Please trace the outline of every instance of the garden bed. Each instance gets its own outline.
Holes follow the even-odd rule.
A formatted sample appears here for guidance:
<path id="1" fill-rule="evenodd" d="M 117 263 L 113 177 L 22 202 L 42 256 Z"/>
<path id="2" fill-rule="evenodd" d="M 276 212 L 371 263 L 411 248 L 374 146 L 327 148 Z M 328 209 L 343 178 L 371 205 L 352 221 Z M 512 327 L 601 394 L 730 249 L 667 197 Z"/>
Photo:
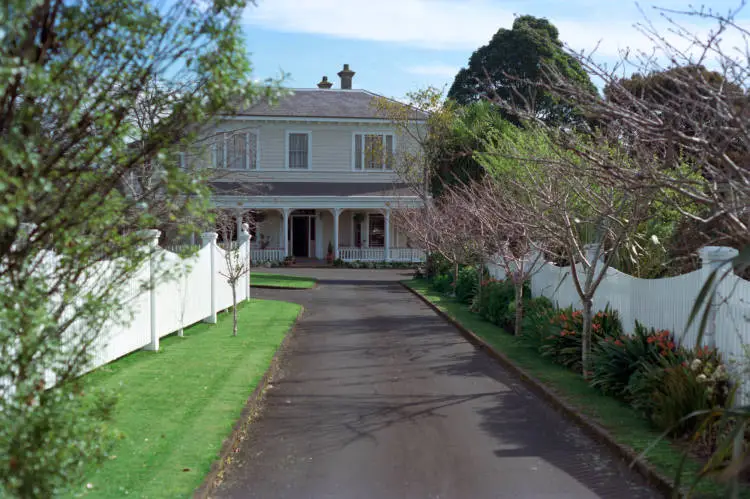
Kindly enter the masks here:
<path id="1" fill-rule="evenodd" d="M 477 314 L 470 311 L 468 306 L 431 289 L 426 280 L 413 280 L 405 283 L 451 318 L 503 355 L 511 362 L 533 377 L 569 406 L 594 423 L 607 431 L 617 444 L 631 449 L 637 455 L 655 442 L 661 434 L 650 425 L 648 421 L 628 405 L 593 388 L 578 374 L 560 365 L 541 357 L 538 351 L 501 328 L 485 320 Z M 655 472 L 671 479 L 675 478 L 684 453 L 677 444 L 662 439 L 648 454 L 645 461 Z M 695 490 L 700 497 L 724 497 L 726 486 L 713 481 L 703 480 Z M 683 483 L 691 483 L 700 466 L 697 459 L 688 458 L 683 475 Z M 746 489 L 742 491 L 742 497 L 749 497 L 750 493 Z"/>
<path id="2" fill-rule="evenodd" d="M 105 366 L 86 376 L 83 383 L 88 394 L 103 390 L 117 393 L 118 399 L 112 423 L 121 436 L 106 462 L 89 472 L 85 483 L 72 492 L 72 496 L 101 497 L 188 497 L 201 485 L 256 386 L 262 378 L 282 341 L 294 323 L 301 309 L 299 305 L 276 301 L 254 300 L 240 305 L 238 317 L 238 337 L 232 337 L 232 317 L 230 313 L 219 314 L 217 325 L 198 324 L 186 329 L 183 337 L 171 336 L 162 340 L 160 352 L 137 352 Z"/>

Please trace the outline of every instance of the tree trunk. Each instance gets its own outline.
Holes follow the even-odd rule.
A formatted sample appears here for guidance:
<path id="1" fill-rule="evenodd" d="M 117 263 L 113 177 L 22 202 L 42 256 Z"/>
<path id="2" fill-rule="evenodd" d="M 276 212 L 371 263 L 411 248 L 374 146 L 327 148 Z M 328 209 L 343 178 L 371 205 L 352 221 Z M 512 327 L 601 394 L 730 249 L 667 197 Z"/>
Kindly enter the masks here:
<path id="1" fill-rule="evenodd" d="M 523 314 L 523 286 L 524 282 L 522 280 L 520 283 L 516 282 L 515 285 L 515 297 L 516 303 L 514 332 L 515 336 L 521 336 L 521 330 Z"/>
<path id="2" fill-rule="evenodd" d="M 588 379 L 590 370 L 591 337 L 592 329 L 592 323 L 593 313 L 592 315 L 593 304 L 592 299 L 588 298 L 583 300 L 583 321 L 582 344 L 582 372 L 584 379 Z"/>
<path id="3" fill-rule="evenodd" d="M 236 289 L 236 285 L 232 285 L 233 310 L 233 336 L 237 337 L 237 310 Z"/>

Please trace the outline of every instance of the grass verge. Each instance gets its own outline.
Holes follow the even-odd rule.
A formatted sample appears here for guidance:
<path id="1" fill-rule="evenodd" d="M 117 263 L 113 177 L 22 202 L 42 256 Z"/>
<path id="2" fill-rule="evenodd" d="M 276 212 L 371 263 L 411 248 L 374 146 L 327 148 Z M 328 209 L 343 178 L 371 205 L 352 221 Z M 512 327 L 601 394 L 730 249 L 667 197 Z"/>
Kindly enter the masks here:
<path id="1" fill-rule="evenodd" d="M 404 283 L 426 298 L 448 315 L 502 353 L 524 370 L 544 384 L 580 412 L 606 429 L 618 443 L 628 446 L 639 453 L 651 445 L 660 435 L 649 423 L 630 407 L 618 400 L 602 394 L 591 387 L 578 375 L 541 357 L 535 350 L 527 346 L 512 335 L 470 311 L 467 306 L 430 289 L 426 281 L 412 280 Z M 670 478 L 676 477 L 682 457 L 682 451 L 669 441 L 661 440 L 648 454 L 646 459 L 657 471 Z M 695 489 L 695 494 L 700 497 L 727 497 L 725 485 L 711 480 L 702 480 Z M 697 461 L 690 459 L 685 466 L 682 483 L 691 484 L 699 468 Z M 750 492 L 746 489 L 741 492 L 741 497 L 750 497 Z"/>
<path id="2" fill-rule="evenodd" d="M 262 286 L 269 286 L 282 288 L 305 289 L 309 289 L 314 287 L 316 283 L 316 279 L 296 276 L 253 272 L 251 275 L 251 287 Z"/>
<path id="3" fill-rule="evenodd" d="M 112 390 L 119 395 L 112 425 L 123 434 L 109 460 L 87 475 L 86 483 L 71 495 L 91 497 L 190 497 L 203 480 L 251 394 L 262 377 L 283 339 L 294 323 L 301 307 L 295 304 L 276 301 L 254 300 L 240 305 L 238 312 L 238 337 L 232 337 L 232 318 L 230 313 L 220 314 L 216 325 L 198 324 L 186 329 L 184 337 L 171 336 L 164 339 L 159 352 L 139 351 L 105 366 L 86 376 L 85 385 L 88 392 L 98 389 Z"/>

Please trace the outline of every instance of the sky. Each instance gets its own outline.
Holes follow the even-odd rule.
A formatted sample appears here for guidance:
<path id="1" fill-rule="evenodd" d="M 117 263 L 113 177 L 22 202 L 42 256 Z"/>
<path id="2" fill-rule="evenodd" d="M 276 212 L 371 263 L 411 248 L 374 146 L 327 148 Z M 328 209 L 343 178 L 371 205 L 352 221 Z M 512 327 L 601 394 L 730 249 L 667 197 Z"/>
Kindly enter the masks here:
<path id="1" fill-rule="evenodd" d="M 644 0 L 637 4 L 631 1 L 595 0 L 255 0 L 245 11 L 243 27 L 256 78 L 263 79 L 289 73 L 285 86 L 293 88 L 314 88 L 324 74 L 338 88 L 338 73 L 346 62 L 355 73 L 353 86 L 401 100 L 407 92 L 430 86 L 448 89 L 459 69 L 466 65 L 472 52 L 489 41 L 499 28 L 511 28 L 515 16 L 528 14 L 549 19 L 559 30 L 561 40 L 572 50 L 590 52 L 595 49 L 596 60 L 612 65 L 623 50 L 649 50 L 651 42 L 635 25 L 649 21 L 674 41 L 664 12 L 656 7 L 682 11 L 691 8 L 690 0 Z M 714 25 L 695 17 L 674 16 L 674 20 L 695 32 L 708 33 Z M 707 3 L 715 12 L 726 13 L 737 8 L 742 0 L 711 0 Z M 750 29 L 750 6 L 739 14 Z M 739 40 L 728 40 L 727 45 L 736 46 Z"/>

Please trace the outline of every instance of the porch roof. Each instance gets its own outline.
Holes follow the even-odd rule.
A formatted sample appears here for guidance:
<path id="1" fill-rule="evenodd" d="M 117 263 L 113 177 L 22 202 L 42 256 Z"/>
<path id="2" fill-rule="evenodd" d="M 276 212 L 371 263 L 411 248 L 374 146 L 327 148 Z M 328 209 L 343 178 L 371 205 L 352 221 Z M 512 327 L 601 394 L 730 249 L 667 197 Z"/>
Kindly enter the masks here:
<path id="1" fill-rule="evenodd" d="M 414 192 L 406 184 L 390 183 L 345 183 L 323 182 L 277 182 L 255 183 L 231 182 L 211 182 L 215 194 L 222 196 L 242 195 L 256 197 L 318 196 L 333 197 L 357 197 L 361 196 L 372 197 L 380 196 L 389 198 L 398 197 L 416 197 Z"/>

